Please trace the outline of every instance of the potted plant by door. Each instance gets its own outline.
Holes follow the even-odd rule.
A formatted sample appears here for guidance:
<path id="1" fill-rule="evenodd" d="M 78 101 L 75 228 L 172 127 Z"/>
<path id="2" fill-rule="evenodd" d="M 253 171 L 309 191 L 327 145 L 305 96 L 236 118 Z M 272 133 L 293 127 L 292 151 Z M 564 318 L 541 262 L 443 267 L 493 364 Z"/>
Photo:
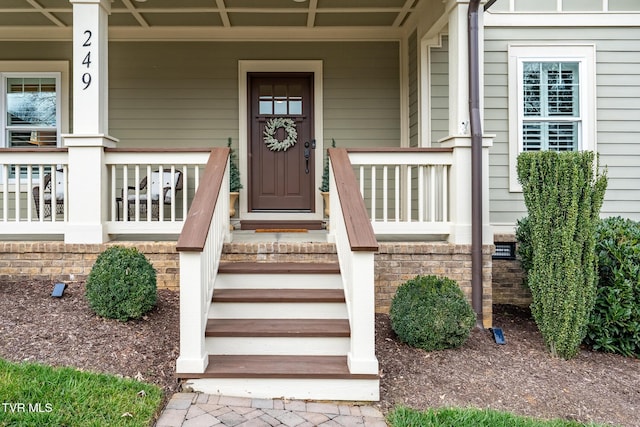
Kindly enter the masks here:
<path id="1" fill-rule="evenodd" d="M 230 217 L 235 217 L 235 204 L 239 196 L 239 191 L 242 187 L 240 179 L 240 174 L 237 163 L 237 157 L 234 151 L 231 147 L 232 139 L 233 138 L 229 137 L 227 147 L 231 148 L 230 149 L 230 189 L 229 187 L 230 202 L 229 206 L 230 212 Z"/>
<path id="2" fill-rule="evenodd" d="M 328 218 L 330 213 L 329 182 L 329 159 L 327 154 L 324 161 L 324 166 L 321 185 L 319 189 L 323 198 L 324 204 L 324 215 Z M 336 148 L 336 144 L 334 139 L 332 139 L 332 148 Z"/>

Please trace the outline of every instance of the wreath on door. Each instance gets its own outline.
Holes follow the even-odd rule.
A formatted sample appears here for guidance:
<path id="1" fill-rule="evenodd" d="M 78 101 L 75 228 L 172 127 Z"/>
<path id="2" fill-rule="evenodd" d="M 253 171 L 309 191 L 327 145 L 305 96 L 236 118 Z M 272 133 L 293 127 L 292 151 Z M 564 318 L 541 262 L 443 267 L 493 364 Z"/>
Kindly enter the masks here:
<path id="1" fill-rule="evenodd" d="M 297 132 L 294 120 L 280 117 L 281 118 L 271 118 L 266 123 L 264 131 L 264 142 L 271 151 L 286 151 L 297 143 Z M 282 141 L 278 140 L 276 136 L 276 133 L 279 128 L 284 128 L 286 136 Z"/>

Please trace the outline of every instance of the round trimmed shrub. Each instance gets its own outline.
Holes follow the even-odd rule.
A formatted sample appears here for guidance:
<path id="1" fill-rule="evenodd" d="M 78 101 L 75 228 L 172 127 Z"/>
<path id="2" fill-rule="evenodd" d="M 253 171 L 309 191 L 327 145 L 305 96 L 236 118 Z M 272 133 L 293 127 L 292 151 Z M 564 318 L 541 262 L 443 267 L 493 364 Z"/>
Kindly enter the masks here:
<path id="1" fill-rule="evenodd" d="M 428 351 L 460 347 L 470 336 L 471 329 L 476 325 L 476 316 L 471 306 L 456 282 L 448 278 L 441 278 L 434 276 L 418 276 L 400 285 L 392 301 L 390 311 L 391 326 L 400 340 L 414 347 L 421 348 Z"/>
<path id="2" fill-rule="evenodd" d="M 101 253 L 98 257 L 86 281 L 86 296 L 93 311 L 100 316 L 125 321 L 132 319 L 139 319 L 156 305 L 157 297 L 156 271 L 146 257 L 135 248 L 127 248 L 119 246 L 113 246 Z"/>

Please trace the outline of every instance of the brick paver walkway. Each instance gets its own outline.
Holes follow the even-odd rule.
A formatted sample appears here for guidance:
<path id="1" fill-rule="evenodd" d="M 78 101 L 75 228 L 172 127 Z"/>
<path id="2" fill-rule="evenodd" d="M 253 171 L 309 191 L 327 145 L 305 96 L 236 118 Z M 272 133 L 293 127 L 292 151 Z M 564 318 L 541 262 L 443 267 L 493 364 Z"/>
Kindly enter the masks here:
<path id="1" fill-rule="evenodd" d="M 277 399 L 258 399 L 231 397 L 198 393 L 175 393 L 157 421 L 156 427 L 207 427 L 211 426 L 250 427 L 309 427 L 313 426 L 332 427 L 386 427 L 387 425 L 381 412 L 371 406 L 356 406 L 333 403 L 324 403 Z"/>

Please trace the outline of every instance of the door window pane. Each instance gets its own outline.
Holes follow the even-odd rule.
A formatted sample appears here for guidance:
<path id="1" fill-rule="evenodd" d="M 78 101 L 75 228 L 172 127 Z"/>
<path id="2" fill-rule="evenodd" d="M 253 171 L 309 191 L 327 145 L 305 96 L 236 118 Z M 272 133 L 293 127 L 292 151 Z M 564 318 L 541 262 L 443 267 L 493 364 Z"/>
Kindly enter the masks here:
<path id="1" fill-rule="evenodd" d="M 302 115 L 303 107 L 302 86 L 294 84 L 288 85 L 279 84 L 277 85 L 261 85 L 259 89 L 259 114 L 268 115 Z"/>

